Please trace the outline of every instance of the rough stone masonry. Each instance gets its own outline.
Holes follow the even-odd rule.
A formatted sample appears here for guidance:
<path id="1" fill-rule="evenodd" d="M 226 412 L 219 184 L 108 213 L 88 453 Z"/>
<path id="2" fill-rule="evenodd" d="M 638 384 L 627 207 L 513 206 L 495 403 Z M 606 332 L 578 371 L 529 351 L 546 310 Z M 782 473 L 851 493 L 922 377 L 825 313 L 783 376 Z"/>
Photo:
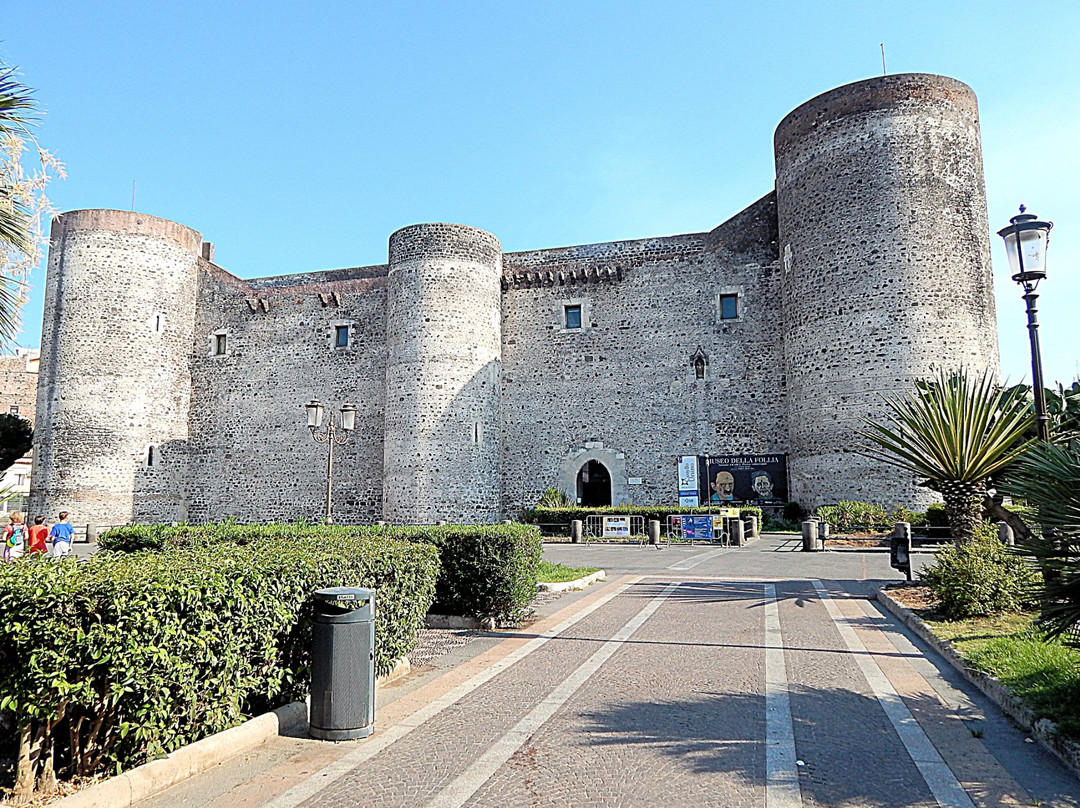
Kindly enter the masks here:
<path id="1" fill-rule="evenodd" d="M 585 468 L 607 472 L 613 502 L 673 503 L 678 455 L 784 454 L 791 498 L 807 506 L 843 499 L 920 505 L 928 495 L 911 478 L 856 455 L 861 419 L 882 412 L 881 393 L 906 390 L 935 365 L 997 368 L 998 355 L 977 105 L 972 89 L 948 77 L 904 73 L 842 86 L 807 102 L 785 117 L 775 132 L 776 188 L 710 232 L 504 254 L 496 236 L 462 224 L 418 224 L 392 234 L 387 264 L 242 281 L 214 263 L 212 246 L 184 225 L 134 212 L 81 209 L 55 220 L 49 260 L 37 406 L 33 512 L 71 511 L 89 522 L 259 520 L 317 516 L 323 507 L 326 455 L 306 431 L 302 404 L 317 397 L 332 411 L 347 400 L 358 406 L 357 431 L 335 454 L 335 515 L 340 522 L 494 521 L 533 503 L 548 485 L 573 493 Z"/>

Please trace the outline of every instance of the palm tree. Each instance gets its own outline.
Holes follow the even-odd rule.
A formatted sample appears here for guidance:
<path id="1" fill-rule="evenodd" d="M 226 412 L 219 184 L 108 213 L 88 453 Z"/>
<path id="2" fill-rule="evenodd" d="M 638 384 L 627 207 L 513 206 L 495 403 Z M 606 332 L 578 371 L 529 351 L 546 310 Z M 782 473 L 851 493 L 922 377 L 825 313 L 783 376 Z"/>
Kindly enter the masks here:
<path id="1" fill-rule="evenodd" d="M 979 376 L 970 376 L 965 368 L 948 374 L 939 368 L 936 379 L 918 381 L 914 393 L 886 398 L 887 413 L 883 422 L 867 420 L 867 429 L 859 433 L 871 443 L 860 451 L 864 455 L 909 471 L 924 479 L 920 484 L 942 494 L 953 538 L 959 543 L 970 541 L 981 522 L 981 509 L 990 477 L 1022 455 L 1035 442 L 1023 435 L 1035 420 L 1024 390 L 1001 388 L 987 369 Z"/>
<path id="2" fill-rule="evenodd" d="M 1041 586 L 1041 620 L 1051 636 L 1065 635 L 1067 642 L 1080 647 L 1080 444 L 1063 445 L 1039 443 L 1008 470 L 1002 489 L 1037 509 L 1042 531 L 1033 533 L 1022 542 L 1023 549 L 1035 557 L 1043 571 L 1043 582 Z"/>
<path id="3" fill-rule="evenodd" d="M 0 266 L 7 268 L 6 258 L 12 251 L 26 255 L 33 251 L 33 213 L 27 209 L 24 195 L 20 192 L 17 165 L 28 127 L 36 122 L 34 115 L 35 105 L 31 90 L 16 80 L 14 68 L 0 66 Z M 18 309 L 21 302 L 21 286 L 18 280 L 5 274 L 0 276 L 0 342 L 5 342 L 13 337 L 18 325 Z"/>

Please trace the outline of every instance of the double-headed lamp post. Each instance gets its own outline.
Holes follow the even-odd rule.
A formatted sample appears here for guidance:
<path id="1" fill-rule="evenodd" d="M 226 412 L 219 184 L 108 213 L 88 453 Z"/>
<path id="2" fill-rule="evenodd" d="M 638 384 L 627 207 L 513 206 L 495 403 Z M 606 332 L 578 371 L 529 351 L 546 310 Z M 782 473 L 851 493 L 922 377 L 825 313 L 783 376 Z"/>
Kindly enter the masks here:
<path id="1" fill-rule="evenodd" d="M 304 406 L 307 412 L 307 425 L 311 432 L 313 439 L 318 443 L 326 443 L 328 448 L 327 462 L 326 507 L 325 520 L 327 524 L 332 523 L 333 458 L 335 445 L 343 445 L 347 443 L 351 433 L 355 428 L 356 407 L 351 403 L 343 403 L 340 409 L 340 427 L 336 427 L 333 412 L 329 416 L 324 430 L 320 431 L 323 421 L 324 407 L 320 401 L 314 399 Z"/>
<path id="2" fill-rule="evenodd" d="M 1046 409 L 1038 331 L 1037 312 L 1035 302 L 1038 296 L 1037 289 L 1039 281 L 1046 277 L 1046 255 L 1049 233 L 1053 222 L 1041 221 L 1033 214 L 1027 213 L 1025 206 L 1021 205 L 1017 216 L 1012 217 L 1008 226 L 997 232 L 1003 238 L 1014 282 L 1021 284 L 1024 291 L 1023 298 L 1026 302 L 1031 356 L 1037 434 L 1040 441 L 1049 441 L 1048 419 Z"/>

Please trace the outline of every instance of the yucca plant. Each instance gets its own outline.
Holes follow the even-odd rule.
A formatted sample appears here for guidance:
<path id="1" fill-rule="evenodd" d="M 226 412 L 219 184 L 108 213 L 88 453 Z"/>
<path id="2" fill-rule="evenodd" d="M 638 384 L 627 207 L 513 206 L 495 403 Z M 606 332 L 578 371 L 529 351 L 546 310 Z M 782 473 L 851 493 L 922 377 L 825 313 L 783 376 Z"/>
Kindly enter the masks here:
<path id="1" fill-rule="evenodd" d="M 1080 446 L 1038 443 L 1012 467 L 1001 485 L 1004 491 L 1036 508 L 1043 532 L 1034 534 L 1022 541 L 1022 549 L 1035 557 L 1043 571 L 1043 581 L 1040 587 L 1041 618 L 1051 637 L 1062 636 L 1073 645 L 1080 647 Z"/>
<path id="2" fill-rule="evenodd" d="M 981 521 L 981 510 L 990 477 L 1024 454 L 1034 442 L 1023 435 L 1035 421 L 1031 406 L 1022 389 L 1000 387 L 989 369 L 976 376 L 964 368 L 947 373 L 939 368 L 935 379 L 917 381 L 915 392 L 885 398 L 888 412 L 883 421 L 866 420 L 866 427 L 859 434 L 870 442 L 860 450 L 863 455 L 909 471 L 922 478 L 921 484 L 940 493 L 943 498 L 952 536 L 957 543 L 971 541 Z"/>
<path id="3" fill-rule="evenodd" d="M 573 499 L 565 492 L 554 487 L 548 487 L 541 496 L 537 504 L 538 507 L 557 508 L 570 507 L 575 504 Z"/>

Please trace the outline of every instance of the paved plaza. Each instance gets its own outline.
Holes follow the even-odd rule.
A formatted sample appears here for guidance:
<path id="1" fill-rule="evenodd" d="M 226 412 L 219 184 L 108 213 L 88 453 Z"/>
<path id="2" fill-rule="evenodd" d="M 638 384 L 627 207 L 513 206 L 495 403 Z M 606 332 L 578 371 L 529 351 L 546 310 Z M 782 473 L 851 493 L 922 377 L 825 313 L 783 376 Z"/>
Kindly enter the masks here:
<path id="1" fill-rule="evenodd" d="M 883 552 L 799 553 L 786 538 L 773 535 L 743 548 L 559 544 L 545 547 L 548 560 L 602 567 L 610 573 L 607 582 L 538 603 L 536 617 L 520 629 L 457 637 L 447 652 L 379 691 L 375 734 L 364 740 L 337 744 L 280 736 L 140 805 L 144 807 L 347 806 L 769 806 L 1079 806 L 1080 781 L 1016 729 L 986 700 L 879 607 L 871 597 L 883 580 L 898 580 Z"/>

